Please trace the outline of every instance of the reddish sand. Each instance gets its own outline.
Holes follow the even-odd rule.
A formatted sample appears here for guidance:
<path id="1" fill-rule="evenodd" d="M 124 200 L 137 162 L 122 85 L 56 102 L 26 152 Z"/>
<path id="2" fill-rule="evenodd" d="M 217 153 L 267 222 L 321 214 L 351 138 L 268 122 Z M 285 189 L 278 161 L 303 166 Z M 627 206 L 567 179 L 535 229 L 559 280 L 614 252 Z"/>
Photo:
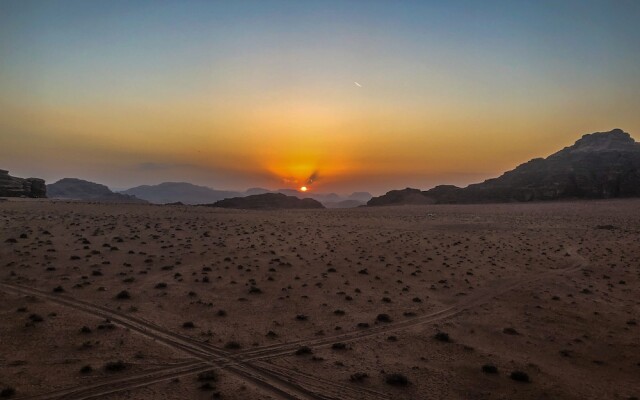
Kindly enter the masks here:
<path id="1" fill-rule="evenodd" d="M 14 200 L 0 203 L 0 389 L 15 388 L 14 398 L 53 399 L 172 399 L 195 398 L 256 399 L 279 398 L 324 399 L 628 399 L 640 394 L 640 200 L 488 205 L 396 207 L 301 211 L 243 211 L 181 206 L 117 205 Z M 511 380 L 512 371 L 525 372 L 530 382 Z M 106 363 L 122 360 L 123 369 L 105 370 Z M 497 373 L 482 372 L 483 365 L 497 367 Z M 126 289 L 129 298 L 117 298 Z M 213 377 L 198 374 L 213 370 Z"/>

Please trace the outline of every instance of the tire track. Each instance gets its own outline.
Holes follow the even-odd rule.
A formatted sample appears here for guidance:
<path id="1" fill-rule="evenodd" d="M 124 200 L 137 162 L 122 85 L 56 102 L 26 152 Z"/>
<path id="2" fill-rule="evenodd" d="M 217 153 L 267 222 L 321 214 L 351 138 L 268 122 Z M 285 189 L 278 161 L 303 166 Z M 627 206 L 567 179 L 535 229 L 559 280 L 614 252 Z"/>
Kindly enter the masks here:
<path id="1" fill-rule="evenodd" d="M 0 283 L 0 287 L 8 292 L 25 295 L 35 296 L 103 318 L 108 318 L 114 323 L 142 334 L 156 341 L 185 352 L 197 358 L 209 368 L 224 368 L 237 375 L 256 384 L 260 387 L 288 399 L 339 399 L 343 396 L 326 396 L 320 393 L 313 392 L 305 387 L 322 387 L 324 392 L 331 390 L 337 392 L 349 388 L 345 385 L 341 385 L 328 381 L 308 377 L 297 382 L 290 379 L 285 375 L 271 372 L 263 367 L 251 365 L 245 361 L 219 348 L 170 331 L 146 321 L 113 310 L 61 295 L 53 295 L 43 291 L 19 285 L 4 283 Z M 159 378 L 153 376 L 145 378 L 152 383 L 172 379 L 174 375 L 166 374 Z M 66 398 L 67 393 L 54 392 L 39 398 L 43 399 Z M 189 373 L 196 373 L 205 367 L 201 365 L 194 365 Z M 78 399 L 96 397 L 107 393 L 100 392 L 91 396 L 73 397 Z M 137 388 L 141 383 L 137 380 L 131 383 Z M 107 391 L 111 394 L 115 390 L 111 388 Z M 361 393 L 357 398 L 365 398 Z M 181 375 L 188 373 L 180 370 Z M 317 381 L 321 381 L 319 386 Z"/>
<path id="2" fill-rule="evenodd" d="M 198 342 L 194 343 L 192 339 L 186 340 L 181 336 L 155 326 L 153 324 L 112 311 L 100 306 L 94 306 L 83 301 L 71 299 L 65 296 L 57 296 L 35 289 L 0 282 L 0 287 L 10 292 L 38 296 L 59 304 L 80 310 L 104 318 L 108 318 L 113 322 L 130 329 L 171 347 L 184 351 L 214 367 L 223 362 L 232 361 L 226 367 L 230 372 L 247 380 L 259 387 L 286 399 L 299 399 L 324 400 L 328 397 L 309 391 L 297 383 L 291 382 L 284 377 L 269 373 L 249 365 L 242 364 L 229 359 L 226 353 L 220 350 L 213 350 L 209 351 L 201 349 Z"/>
<path id="3" fill-rule="evenodd" d="M 264 388 L 275 390 L 270 384 L 271 379 L 290 385 L 295 389 L 319 399 L 329 398 L 344 399 L 347 394 L 357 396 L 353 399 L 383 398 L 389 395 L 367 389 L 358 389 L 345 385 L 340 385 L 306 374 L 260 361 L 289 355 L 300 345 L 319 347 L 326 347 L 338 341 L 351 342 L 446 319 L 461 313 L 472 307 L 480 305 L 519 286 L 536 282 L 550 276 L 574 271 L 584 267 L 586 260 L 576 252 L 572 256 L 581 260 L 571 267 L 549 270 L 529 279 L 523 280 L 509 279 L 501 281 L 496 287 L 483 289 L 482 293 L 471 295 L 457 304 L 436 312 L 402 321 L 377 326 L 361 331 L 355 331 L 309 340 L 302 339 L 277 345 L 267 346 L 234 354 L 230 354 L 219 348 L 166 330 L 151 323 L 118 313 L 104 307 L 92 305 L 83 301 L 55 296 L 38 290 L 4 283 L 0 283 L 3 288 L 24 294 L 24 291 L 74 308 L 110 319 L 115 322 L 149 336 L 148 330 L 157 331 L 179 339 L 170 341 L 158 340 L 171 346 L 185 351 L 203 360 L 184 367 L 171 367 L 155 372 L 92 385 L 69 389 L 31 398 L 35 400 L 61 398 L 86 399 L 141 387 L 214 368 L 226 368 L 239 375 L 253 381 Z M 298 375 L 298 381 L 303 381 L 306 386 L 326 391 L 328 385 L 333 387 L 332 397 L 326 397 L 302 388 L 295 380 L 287 377 L 293 375 Z M 121 320 L 117 316 L 135 320 L 145 327 L 142 331 Z M 95 308 L 99 310 L 98 314 L 86 308 Z M 287 396 L 286 391 L 280 390 L 280 394 Z M 156 335 L 150 334 L 157 341 Z M 213 359 L 206 357 L 215 355 Z M 110 317 L 111 313 L 117 317 Z"/>

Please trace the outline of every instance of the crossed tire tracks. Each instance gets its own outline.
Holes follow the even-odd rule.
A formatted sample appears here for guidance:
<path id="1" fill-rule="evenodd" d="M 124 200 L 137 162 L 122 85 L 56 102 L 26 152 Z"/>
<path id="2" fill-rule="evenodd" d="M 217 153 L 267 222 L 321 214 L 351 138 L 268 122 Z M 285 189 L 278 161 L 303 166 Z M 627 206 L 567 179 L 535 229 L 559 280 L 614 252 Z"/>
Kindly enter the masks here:
<path id="1" fill-rule="evenodd" d="M 119 378 L 104 380 L 97 383 L 53 391 L 45 394 L 27 397 L 32 400 L 70 399 L 79 400 L 92 399 L 111 394 L 134 389 L 214 369 L 223 369 L 281 398 L 288 399 L 392 399 L 388 394 L 359 386 L 347 385 L 269 363 L 267 360 L 291 355 L 298 348 L 303 345 L 315 348 L 329 347 L 336 342 L 351 342 L 431 323 L 450 318 L 472 307 L 486 303 L 495 297 L 528 283 L 532 283 L 557 274 L 576 271 L 584 267 L 587 261 L 572 250 L 570 256 L 578 260 L 569 267 L 550 270 L 524 280 L 509 278 L 494 282 L 480 292 L 467 296 L 456 304 L 428 314 L 399 321 L 374 326 L 370 328 L 322 337 L 266 346 L 233 353 L 212 345 L 172 331 L 145 320 L 104 307 L 63 295 L 53 294 L 29 287 L 12 283 L 0 283 L 0 289 L 10 293 L 37 297 L 102 318 L 109 319 L 116 324 L 190 355 L 193 359 Z"/>

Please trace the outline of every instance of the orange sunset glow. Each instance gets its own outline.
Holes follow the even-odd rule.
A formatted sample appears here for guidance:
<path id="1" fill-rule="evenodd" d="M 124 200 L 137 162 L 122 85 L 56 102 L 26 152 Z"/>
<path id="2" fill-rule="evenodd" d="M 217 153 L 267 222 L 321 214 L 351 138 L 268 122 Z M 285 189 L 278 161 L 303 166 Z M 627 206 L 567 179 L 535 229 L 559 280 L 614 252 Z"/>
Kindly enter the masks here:
<path id="1" fill-rule="evenodd" d="M 637 109 L 640 81 L 633 76 L 638 41 L 634 33 L 612 31 L 610 22 L 627 17 L 614 9 L 600 14 L 597 22 L 573 18 L 566 5 L 556 4 L 547 9 L 514 9 L 511 14 L 492 17 L 492 7 L 463 9 L 432 4 L 393 7 L 383 3 L 354 10 L 354 4 L 310 5 L 298 4 L 280 9 L 259 3 L 241 8 L 216 4 L 181 7 L 177 2 L 158 5 L 143 2 L 129 7 L 81 4 L 71 16 L 46 3 L 14 2 L 0 16 L 2 31 L 0 87 L 0 154 L 4 167 L 21 174 L 53 180 L 82 171 L 81 177 L 118 188 L 169 181 L 186 181 L 211 187 L 240 190 L 249 187 L 300 189 L 315 172 L 314 191 L 346 193 L 363 189 L 378 194 L 395 187 L 429 187 L 444 183 L 463 185 L 491 177 L 528 159 L 547 155 L 556 148 L 571 144 L 577 134 L 623 126 L 630 132 L 640 131 Z M 439 16 L 451 13 L 461 18 L 443 25 Z M 491 28 L 480 22 L 491 16 Z"/>

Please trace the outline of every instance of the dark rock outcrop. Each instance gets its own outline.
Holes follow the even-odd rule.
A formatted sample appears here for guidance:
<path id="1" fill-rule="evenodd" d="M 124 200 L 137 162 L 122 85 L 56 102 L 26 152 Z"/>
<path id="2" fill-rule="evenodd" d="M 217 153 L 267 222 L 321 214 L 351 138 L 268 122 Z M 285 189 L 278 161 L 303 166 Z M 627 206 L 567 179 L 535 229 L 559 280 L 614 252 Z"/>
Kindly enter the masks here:
<path id="1" fill-rule="evenodd" d="M 372 200 L 367 205 L 417 204 L 421 201 L 440 203 L 477 203 L 500 202 L 518 202 L 569 199 L 600 199 L 624 197 L 640 197 L 640 145 L 627 133 L 619 129 L 615 129 L 609 132 L 601 132 L 585 135 L 574 144 L 559 151 L 546 158 L 537 158 L 523 164 L 499 177 L 461 188 L 445 184 L 423 192 L 416 189 L 405 189 L 411 191 L 400 197 L 395 190 Z M 409 203 L 405 198 L 410 195 L 413 202 Z"/>
<path id="2" fill-rule="evenodd" d="M 316 200 L 309 198 L 301 199 L 294 196 L 289 196 L 279 193 L 266 193 L 264 194 L 252 195 L 244 197 L 238 197 L 221 200 L 208 206 L 225 208 L 246 209 L 321 209 L 325 207 Z"/>
<path id="3" fill-rule="evenodd" d="M 0 170 L 0 197 L 18 197 L 41 198 L 47 198 L 45 181 L 43 179 L 35 178 L 19 178 L 10 176 L 6 170 Z"/>
<path id="4" fill-rule="evenodd" d="M 116 203 L 147 203 L 146 201 L 139 199 L 134 196 L 126 195 L 112 192 L 107 186 L 89 181 L 73 178 L 64 178 L 52 184 L 47 185 L 47 190 L 50 198 L 66 199 L 90 201 Z"/>
<path id="5" fill-rule="evenodd" d="M 370 206 L 399 205 L 410 205 L 431 204 L 435 203 L 435 199 L 425 196 L 423 192 L 418 189 L 407 188 L 400 190 L 393 190 L 379 197 L 374 197 L 366 203 Z"/>

